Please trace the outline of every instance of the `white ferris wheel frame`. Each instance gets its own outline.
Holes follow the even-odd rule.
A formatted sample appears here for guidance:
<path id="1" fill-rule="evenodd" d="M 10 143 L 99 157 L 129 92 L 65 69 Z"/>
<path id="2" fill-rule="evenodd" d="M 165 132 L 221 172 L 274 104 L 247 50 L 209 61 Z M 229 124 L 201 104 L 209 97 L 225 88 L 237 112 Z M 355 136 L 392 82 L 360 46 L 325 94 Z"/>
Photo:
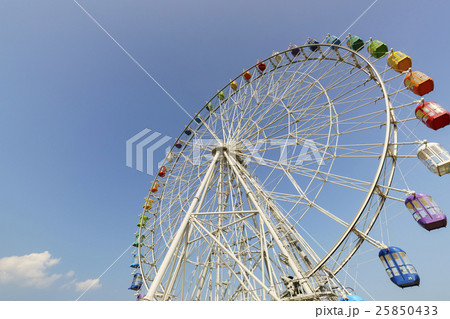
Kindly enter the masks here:
<path id="1" fill-rule="evenodd" d="M 332 215 L 328 216 L 347 228 L 326 255 L 321 258 L 312 269 L 305 273 L 299 270 L 294 257 L 285 249 L 282 241 L 277 235 L 277 231 L 270 226 L 270 222 L 265 221 L 265 225 L 277 243 L 279 248 L 287 257 L 287 261 L 303 289 L 306 295 L 315 295 L 305 279 L 314 275 L 317 271 L 326 269 L 333 278 L 352 257 L 356 252 L 362 243 L 366 241 L 379 247 L 384 246 L 368 236 L 376 221 L 387 198 L 391 187 L 396 165 L 398 139 L 397 120 L 383 80 L 378 71 L 371 61 L 358 52 L 340 45 L 318 43 L 313 45 L 319 47 L 320 57 L 311 58 L 312 53 L 308 56 L 305 52 L 311 45 L 304 45 L 298 47 L 305 60 L 296 61 L 288 56 L 290 49 L 277 54 L 287 58 L 288 64 L 317 59 L 334 60 L 338 63 L 347 63 L 363 71 L 380 87 L 384 100 L 386 117 L 383 149 L 380 155 L 378 167 L 364 199 L 351 222 L 347 223 Z M 189 207 L 170 244 L 162 262 L 158 267 L 157 272 L 150 286 L 145 279 L 144 284 L 148 291 L 145 300 L 157 300 L 158 290 L 176 250 L 183 238 L 187 234 L 186 230 L 196 213 L 195 209 L 205 196 L 205 190 L 211 179 L 215 167 L 221 156 L 228 161 L 237 178 L 246 192 L 249 199 L 253 204 L 260 217 L 264 220 L 265 216 L 264 209 L 260 207 L 251 188 L 246 184 L 255 182 L 248 178 L 242 170 L 240 163 L 223 149 L 217 149 Z M 326 268 L 326 264 L 351 233 L 356 234 L 360 239 L 347 255 L 333 271 Z M 358 230 L 356 226 L 367 207 L 373 196 L 380 196 L 378 205 L 364 231 Z M 261 77 L 284 65 L 274 64 L 274 55 L 262 61 L 275 67 L 260 73 Z M 279 296 L 264 284 L 259 283 L 274 300 L 280 300 Z M 141 256 L 141 245 L 138 246 L 138 253 L 140 269 L 144 269 L 145 262 Z M 384 170 L 388 171 L 386 182 L 381 186 L 379 180 Z M 211 100 L 217 98 L 217 94 L 197 113 L 195 117 L 199 116 Z M 138 235 L 143 235 L 144 227 L 140 227 Z M 232 80 L 237 80 L 243 76 L 245 71 Z M 336 52 L 337 57 L 333 57 L 327 52 Z M 246 71 L 258 68 L 257 63 Z M 207 128 L 206 118 L 201 124 Z M 193 119 L 186 127 L 191 127 L 194 123 Z M 210 130 L 212 135 L 219 140 L 221 139 Z M 254 275 L 253 279 L 258 282 L 258 278 Z M 221 91 L 225 90 L 229 85 L 228 83 Z M 183 131 L 178 139 L 182 139 Z M 194 227 L 202 227 L 199 223 Z M 389 157 L 391 163 L 386 163 Z M 323 214 L 329 213 L 324 209 Z M 179 155 L 173 166 L 178 161 Z M 220 241 L 215 243 L 220 246 Z M 239 259 L 234 260 L 239 264 Z M 221 247 L 225 251 L 227 247 Z M 249 270 L 249 276 L 253 276 Z M 327 96 L 326 90 L 322 88 Z"/>

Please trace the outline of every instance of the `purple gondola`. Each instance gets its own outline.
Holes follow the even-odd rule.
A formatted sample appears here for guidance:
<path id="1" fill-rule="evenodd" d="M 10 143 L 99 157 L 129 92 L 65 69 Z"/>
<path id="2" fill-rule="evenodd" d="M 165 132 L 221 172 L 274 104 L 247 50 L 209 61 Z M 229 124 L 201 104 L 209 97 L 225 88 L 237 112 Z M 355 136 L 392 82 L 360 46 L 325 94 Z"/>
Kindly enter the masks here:
<path id="1" fill-rule="evenodd" d="M 142 301 L 143 299 L 146 295 L 144 294 L 138 294 L 137 297 L 137 301 Z"/>
<path id="2" fill-rule="evenodd" d="M 447 219 L 445 215 L 440 208 L 433 200 L 429 195 L 420 193 L 416 193 L 407 197 L 405 201 L 405 205 L 412 214 L 414 218 L 418 223 L 422 227 L 429 231 L 443 227 L 446 227 L 447 223 Z"/>
<path id="3" fill-rule="evenodd" d="M 291 49 L 291 53 L 295 58 L 298 54 L 299 56 L 300 50 L 301 49 L 294 44 L 290 44 L 289 47 L 290 51 Z"/>
<path id="4" fill-rule="evenodd" d="M 179 149 L 183 146 L 182 141 L 178 140 L 175 144 L 174 146 Z"/>

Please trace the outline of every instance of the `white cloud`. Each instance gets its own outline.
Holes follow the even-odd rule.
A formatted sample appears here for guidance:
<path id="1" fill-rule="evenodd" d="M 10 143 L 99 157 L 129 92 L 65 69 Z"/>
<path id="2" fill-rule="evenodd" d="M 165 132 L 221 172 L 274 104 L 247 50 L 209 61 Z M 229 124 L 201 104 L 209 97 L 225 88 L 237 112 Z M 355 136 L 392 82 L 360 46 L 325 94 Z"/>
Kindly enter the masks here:
<path id="1" fill-rule="evenodd" d="M 66 283 L 61 286 L 62 289 L 72 289 L 76 282 L 76 279 L 75 279 L 71 280 L 72 281 Z"/>
<path id="2" fill-rule="evenodd" d="M 28 255 L 5 257 L 0 259 L 0 284 L 5 284 L 12 283 L 23 287 L 46 288 L 52 285 L 55 281 L 64 276 L 67 280 L 71 280 L 68 278 L 74 278 L 69 282 L 63 284 L 60 288 L 74 289 L 80 292 L 87 290 L 92 290 L 101 288 L 100 279 L 89 279 L 78 282 L 74 277 L 75 273 L 72 269 L 65 274 L 52 274 L 48 272 L 49 268 L 56 265 L 60 262 L 60 258 L 53 258 L 49 252 L 46 251 L 41 253 L 33 253 Z"/>
<path id="3" fill-rule="evenodd" d="M 13 283 L 23 286 L 39 288 L 47 288 L 63 275 L 57 274 L 50 275 L 47 273 L 47 269 L 61 262 L 59 258 L 52 258 L 51 254 L 47 251 L 40 253 L 33 253 L 28 255 L 5 257 L 0 259 L 0 283 Z"/>
<path id="4" fill-rule="evenodd" d="M 75 282 L 75 287 L 76 291 L 84 291 L 88 289 L 91 290 L 97 289 L 101 288 L 100 280 L 98 279 L 89 279 L 84 281 L 76 283 Z"/>

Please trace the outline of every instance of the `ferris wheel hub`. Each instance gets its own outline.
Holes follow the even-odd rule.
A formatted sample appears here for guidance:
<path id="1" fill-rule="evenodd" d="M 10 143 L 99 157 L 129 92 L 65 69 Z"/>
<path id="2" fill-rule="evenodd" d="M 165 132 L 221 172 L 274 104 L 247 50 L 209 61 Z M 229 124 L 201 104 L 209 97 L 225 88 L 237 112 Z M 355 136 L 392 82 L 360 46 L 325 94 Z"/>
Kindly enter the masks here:
<path id="1" fill-rule="evenodd" d="M 218 151 L 221 157 L 223 158 L 225 153 L 229 156 L 235 159 L 241 164 L 245 166 L 245 158 L 243 150 L 234 143 L 227 143 L 229 144 L 225 144 L 217 146 L 212 149 L 212 154 L 214 157 Z"/>
<path id="2" fill-rule="evenodd" d="M 224 153 L 227 152 L 228 152 L 228 150 L 227 146 L 221 145 L 219 146 L 217 146 L 212 149 L 212 155 L 215 156 L 217 152 L 223 156 Z"/>

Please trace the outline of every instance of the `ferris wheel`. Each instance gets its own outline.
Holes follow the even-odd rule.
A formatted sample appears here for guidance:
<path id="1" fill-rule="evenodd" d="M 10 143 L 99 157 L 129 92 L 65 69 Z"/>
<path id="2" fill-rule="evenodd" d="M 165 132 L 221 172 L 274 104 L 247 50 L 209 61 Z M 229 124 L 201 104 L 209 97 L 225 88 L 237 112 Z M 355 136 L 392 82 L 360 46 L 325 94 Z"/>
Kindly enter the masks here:
<path id="1" fill-rule="evenodd" d="M 439 129 L 450 123 L 450 114 L 435 102 L 420 100 L 422 96 L 433 90 L 433 80 L 421 72 L 411 70 L 411 58 L 399 51 L 389 51 L 387 45 L 377 40 L 364 41 L 359 37 L 349 35 L 342 43 L 337 37 L 329 36 L 321 43 L 310 39 L 302 46 L 290 45 L 288 50 L 277 52 L 244 71 L 215 94 L 185 127 L 171 149 L 152 184 L 140 215 L 135 244 L 133 281 L 130 289 L 135 290 L 139 300 L 346 300 L 358 298 L 342 284 L 337 275 L 352 258 L 363 243 L 368 243 L 380 249 L 379 256 L 391 280 L 400 287 L 417 286 L 420 280 L 417 272 L 402 249 L 388 245 L 369 235 L 386 201 L 403 201 L 419 224 L 429 230 L 446 226 L 446 217 L 428 195 L 393 186 L 394 175 L 400 159 L 420 160 L 433 172 L 440 175 L 450 172 L 450 155 L 438 144 L 420 140 L 402 140 L 402 125 L 420 120 L 430 128 Z M 399 95 L 410 95 L 408 102 L 398 102 Z M 405 156 L 399 152 L 404 149 L 411 150 Z M 412 108 L 417 117 L 409 118 Z"/>

